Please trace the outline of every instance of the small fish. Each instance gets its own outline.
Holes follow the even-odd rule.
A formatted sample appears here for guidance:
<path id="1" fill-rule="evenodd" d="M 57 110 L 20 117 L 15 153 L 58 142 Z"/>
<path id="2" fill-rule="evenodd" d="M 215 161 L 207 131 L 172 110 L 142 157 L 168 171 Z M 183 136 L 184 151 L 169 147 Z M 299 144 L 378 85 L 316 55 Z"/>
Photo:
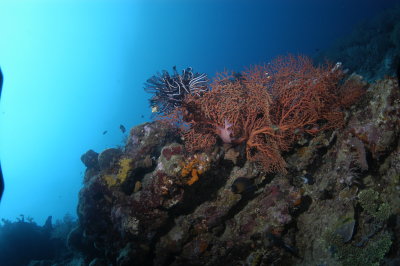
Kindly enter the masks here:
<path id="1" fill-rule="evenodd" d="M 253 182 L 253 181 L 248 178 L 242 177 L 238 177 L 233 183 L 231 187 L 232 192 L 236 194 L 245 194 L 250 192 L 254 192 L 257 188 L 256 184 L 255 186 Z"/>
<path id="2" fill-rule="evenodd" d="M 124 125 L 121 124 L 120 127 L 119 127 L 123 134 L 124 133 L 126 132 L 126 127 L 125 129 Z"/>
<path id="3" fill-rule="evenodd" d="M 315 182 L 313 178 L 310 174 L 307 173 L 305 174 L 299 178 L 302 179 L 303 183 L 306 184 L 313 185 Z"/>
<path id="4" fill-rule="evenodd" d="M 290 253 L 294 256 L 298 258 L 300 258 L 297 248 L 291 246 L 287 244 L 283 241 L 282 237 L 276 235 L 270 232 L 268 232 L 266 236 L 270 240 L 273 245 L 277 247 L 282 248 Z"/>
<path id="5" fill-rule="evenodd" d="M 105 135 L 108 131 L 106 130 L 101 134 Z"/>

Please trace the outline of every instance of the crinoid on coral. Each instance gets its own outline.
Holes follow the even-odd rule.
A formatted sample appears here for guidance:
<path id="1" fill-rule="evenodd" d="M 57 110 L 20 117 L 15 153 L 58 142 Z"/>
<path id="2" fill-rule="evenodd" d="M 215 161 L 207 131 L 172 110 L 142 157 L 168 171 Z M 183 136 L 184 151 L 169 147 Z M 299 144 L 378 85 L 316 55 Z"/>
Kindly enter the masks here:
<path id="1" fill-rule="evenodd" d="M 158 73 L 146 81 L 144 90 L 155 95 L 150 100 L 150 104 L 152 108 L 152 112 L 158 115 L 168 114 L 176 107 L 181 106 L 185 95 L 189 94 L 200 95 L 204 92 L 209 90 L 207 74 L 200 74 L 192 71 L 191 66 L 182 71 L 179 75 L 175 65 L 171 76 L 167 70 L 163 70 L 162 73 Z"/>

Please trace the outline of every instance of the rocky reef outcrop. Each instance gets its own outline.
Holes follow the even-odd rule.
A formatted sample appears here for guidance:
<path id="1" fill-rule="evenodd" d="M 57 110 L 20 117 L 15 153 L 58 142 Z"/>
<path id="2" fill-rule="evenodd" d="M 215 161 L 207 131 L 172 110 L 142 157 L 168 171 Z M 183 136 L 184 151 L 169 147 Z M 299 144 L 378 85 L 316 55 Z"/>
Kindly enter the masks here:
<path id="1" fill-rule="evenodd" d="M 339 129 L 323 131 L 312 137 L 306 135 L 297 141 L 292 149 L 282 155 L 287 163 L 287 173 L 267 173 L 254 162 L 246 160 L 244 145 L 216 143 L 211 151 L 191 153 L 186 152 L 182 139 L 175 129 L 159 122 L 146 123 L 131 129 L 125 147 L 118 149 L 109 149 L 98 154 L 91 150 L 81 158 L 87 167 L 83 187 L 80 192 L 78 209 L 79 225 L 69 236 L 68 243 L 70 247 L 80 253 L 85 265 L 369 265 L 381 263 L 394 266 L 400 257 L 399 247 L 400 227 L 400 90 L 396 79 L 386 78 L 370 84 L 364 83 L 367 91 L 363 97 L 345 113 L 345 126 Z"/>
<path id="2" fill-rule="evenodd" d="M 399 6 L 388 9 L 372 19 L 361 22 L 358 26 L 353 29 L 352 33 L 343 37 L 334 42 L 330 48 L 322 50 L 315 55 L 315 60 L 321 63 L 328 59 L 335 62 L 340 61 L 352 72 L 356 72 L 362 75 L 366 80 L 371 81 L 382 78 L 386 75 L 395 75 L 399 73 L 400 55 L 400 24 L 399 22 L 400 10 Z"/>

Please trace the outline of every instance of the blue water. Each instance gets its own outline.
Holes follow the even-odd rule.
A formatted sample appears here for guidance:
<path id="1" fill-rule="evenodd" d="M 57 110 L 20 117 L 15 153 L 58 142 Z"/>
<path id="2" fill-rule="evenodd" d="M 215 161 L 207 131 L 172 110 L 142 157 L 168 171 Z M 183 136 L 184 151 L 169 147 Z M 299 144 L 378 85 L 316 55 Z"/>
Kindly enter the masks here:
<path id="1" fill-rule="evenodd" d="M 305 0 L 223 1 L 219 0 L 201 1 L 190 0 L 182 1 L 83 1 L 79 0 L 59 1 L 29 1 L 1 0 L 0 5 L 0 64 L 5 77 L 0 109 L 0 156 L 5 178 L 6 190 L 0 205 L 0 218 L 13 220 L 21 214 L 31 217 L 41 225 L 50 214 L 56 219 L 61 219 L 67 212 L 75 217 L 79 190 L 82 185 L 84 167 L 79 157 L 90 148 L 98 152 L 122 144 L 125 136 L 118 127 L 122 123 L 127 129 L 150 120 L 149 95 L 143 91 L 143 83 L 156 72 L 165 69 L 170 70 L 175 64 L 179 70 L 191 65 L 195 71 L 207 73 L 211 78 L 215 72 L 227 69 L 239 71 L 250 65 L 268 61 L 278 55 L 290 53 L 299 53 L 311 55 L 332 45 L 336 39 L 350 33 L 355 25 L 400 2 L 395 0 Z"/>

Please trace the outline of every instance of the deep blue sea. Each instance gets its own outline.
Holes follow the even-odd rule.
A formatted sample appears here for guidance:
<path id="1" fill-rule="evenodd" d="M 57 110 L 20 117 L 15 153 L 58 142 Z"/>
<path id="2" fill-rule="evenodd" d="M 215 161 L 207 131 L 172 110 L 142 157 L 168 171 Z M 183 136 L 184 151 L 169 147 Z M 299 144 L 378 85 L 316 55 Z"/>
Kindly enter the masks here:
<path id="1" fill-rule="evenodd" d="M 0 217 L 13 221 L 22 214 L 42 225 L 48 216 L 53 216 L 53 220 L 61 219 L 67 214 L 76 217 L 78 194 L 81 187 L 85 168 L 79 157 L 89 149 L 99 152 L 107 148 L 122 145 L 131 127 L 151 120 L 151 111 L 148 100 L 151 96 L 143 90 L 144 81 L 159 71 L 190 67 L 211 77 L 218 71 L 229 70 L 240 71 L 251 65 L 267 62 L 277 56 L 291 53 L 313 56 L 331 46 L 340 38 L 351 33 L 355 27 L 383 11 L 394 8 L 400 1 L 390 0 L 301 0 L 227 1 L 221 0 L 147 1 L 85 1 L 75 0 L 55 1 L 1 0 L 0 5 L 0 65 L 4 75 L 4 81 L 0 107 L 0 156 L 5 182 L 5 192 L 0 204 Z M 128 130 L 124 134 L 119 128 L 123 124 Z"/>

